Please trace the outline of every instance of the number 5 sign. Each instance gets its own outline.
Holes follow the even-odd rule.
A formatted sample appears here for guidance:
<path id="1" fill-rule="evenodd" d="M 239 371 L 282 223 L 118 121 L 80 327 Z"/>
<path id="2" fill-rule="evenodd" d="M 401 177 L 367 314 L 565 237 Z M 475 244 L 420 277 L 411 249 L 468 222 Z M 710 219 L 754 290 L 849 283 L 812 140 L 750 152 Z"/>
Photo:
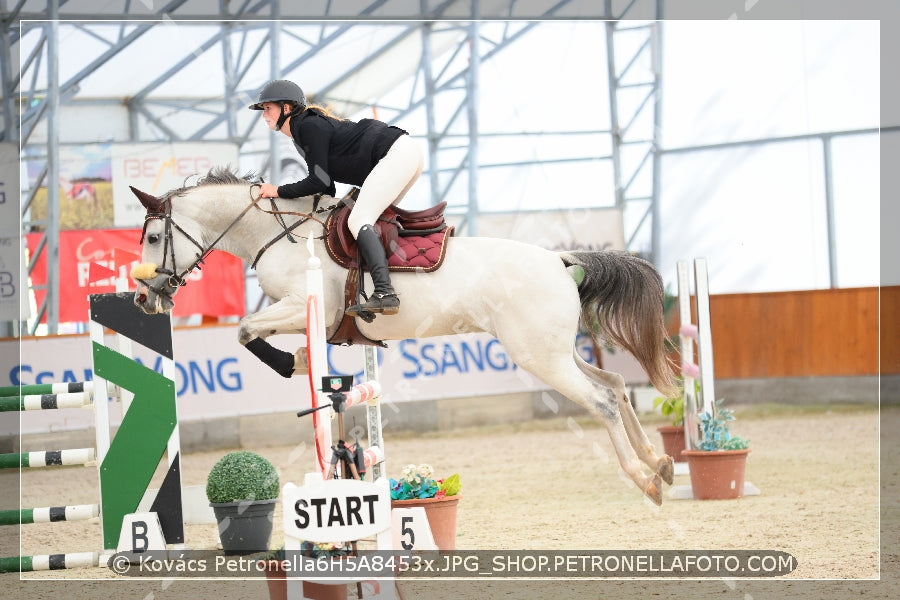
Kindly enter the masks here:
<path id="1" fill-rule="evenodd" d="M 393 539 L 393 546 L 394 550 L 413 551 L 434 551 L 438 550 L 434 540 L 424 507 L 416 507 L 412 508 L 394 508 L 391 512 L 391 524 Z"/>

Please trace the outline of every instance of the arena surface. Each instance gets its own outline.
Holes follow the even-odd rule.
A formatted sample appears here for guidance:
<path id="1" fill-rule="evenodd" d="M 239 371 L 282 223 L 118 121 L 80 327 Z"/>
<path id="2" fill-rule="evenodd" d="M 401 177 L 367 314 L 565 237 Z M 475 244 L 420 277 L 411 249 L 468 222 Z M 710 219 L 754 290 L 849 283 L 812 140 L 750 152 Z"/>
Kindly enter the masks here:
<path id="1" fill-rule="evenodd" d="M 405 598 L 572 598 L 685 596 L 743 600 L 782 597 L 819 599 L 864 594 L 866 598 L 896 597 L 898 468 L 896 463 L 900 410 L 894 406 L 878 412 L 875 406 L 788 407 L 758 406 L 737 407 L 733 431 L 752 440 L 746 475 L 762 494 L 729 501 L 672 500 L 666 495 L 662 507 L 655 507 L 621 474 L 605 431 L 589 419 L 558 419 L 417 436 L 385 434 L 389 474 L 396 477 L 404 464 L 429 462 L 440 476 L 460 472 L 462 482 L 457 549 L 690 550 L 777 550 L 792 554 L 797 568 L 785 578 L 764 580 L 738 579 L 692 582 L 639 578 L 625 581 L 449 580 L 403 582 Z M 194 580 L 128 581 L 103 568 L 31 573 L 0 575 L 0 584 L 16 586 L 26 598 L 97 598 L 113 594 L 118 598 L 268 598 L 263 580 L 198 581 Z M 94 468 L 71 468 L 26 470 L 22 476 L 23 506 L 96 502 L 97 479 Z M 99 523 L 77 522 L 22 527 L 22 545 L 30 554 L 85 551 L 100 542 Z M 284 446 L 258 449 L 277 466 L 282 481 L 300 482 L 313 463 L 311 448 Z M 184 485 L 203 485 L 208 471 L 224 451 L 188 454 L 183 461 Z M 216 525 L 188 525 L 185 534 L 191 548 L 216 548 Z M 661 446 L 656 419 L 642 419 L 652 441 Z M 276 515 L 272 546 L 281 545 L 280 506 Z M 675 485 L 689 483 L 688 475 L 678 475 Z M 884 444 L 879 468 L 879 433 Z"/>

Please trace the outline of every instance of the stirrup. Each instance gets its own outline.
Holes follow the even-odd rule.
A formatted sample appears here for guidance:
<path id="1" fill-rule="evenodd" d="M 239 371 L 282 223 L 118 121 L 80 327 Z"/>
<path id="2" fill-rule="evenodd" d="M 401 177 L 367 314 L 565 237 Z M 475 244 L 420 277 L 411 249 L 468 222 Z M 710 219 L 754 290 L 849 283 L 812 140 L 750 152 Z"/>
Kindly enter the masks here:
<path id="1" fill-rule="evenodd" d="M 375 292 L 367 302 L 360 304 L 356 304 L 346 308 L 345 313 L 354 317 L 358 316 L 362 318 L 367 322 L 371 322 L 376 314 L 393 315 L 398 313 L 400 302 L 398 297 L 395 293 L 379 294 Z"/>

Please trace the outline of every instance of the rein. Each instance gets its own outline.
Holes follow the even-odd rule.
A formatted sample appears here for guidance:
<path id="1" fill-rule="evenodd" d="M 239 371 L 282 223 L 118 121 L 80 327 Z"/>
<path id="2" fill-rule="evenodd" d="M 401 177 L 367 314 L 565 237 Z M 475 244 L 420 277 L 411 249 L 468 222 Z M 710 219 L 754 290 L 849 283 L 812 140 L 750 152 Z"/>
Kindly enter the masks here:
<path id="1" fill-rule="evenodd" d="M 322 194 L 315 194 L 313 204 L 313 209 L 311 213 L 305 213 L 293 211 L 282 211 L 277 208 L 273 199 L 271 199 L 272 206 L 272 210 L 267 210 L 257 205 L 256 208 L 261 211 L 268 214 L 274 215 L 283 228 L 283 231 L 277 235 L 263 246 L 259 251 L 250 266 L 254 268 L 266 250 L 286 236 L 292 243 L 296 243 L 291 236 L 292 231 L 307 221 L 312 220 L 321 225 L 324 233 L 314 239 L 325 239 L 326 223 L 322 220 L 316 217 L 313 213 L 318 214 L 324 213 L 329 211 L 336 207 L 338 203 L 323 207 L 318 206 Z M 289 226 L 286 225 L 283 218 L 284 215 L 297 216 L 301 218 Z"/>

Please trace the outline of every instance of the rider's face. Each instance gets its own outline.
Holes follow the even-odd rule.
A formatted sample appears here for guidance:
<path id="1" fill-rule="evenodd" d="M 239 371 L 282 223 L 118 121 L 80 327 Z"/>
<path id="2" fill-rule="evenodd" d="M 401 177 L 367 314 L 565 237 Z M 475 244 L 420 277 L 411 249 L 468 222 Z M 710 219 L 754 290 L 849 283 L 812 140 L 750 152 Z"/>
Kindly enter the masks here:
<path id="1" fill-rule="evenodd" d="M 265 102 L 263 105 L 262 116 L 269 128 L 273 130 L 277 130 L 277 122 L 281 112 L 281 104 L 274 102 Z"/>

